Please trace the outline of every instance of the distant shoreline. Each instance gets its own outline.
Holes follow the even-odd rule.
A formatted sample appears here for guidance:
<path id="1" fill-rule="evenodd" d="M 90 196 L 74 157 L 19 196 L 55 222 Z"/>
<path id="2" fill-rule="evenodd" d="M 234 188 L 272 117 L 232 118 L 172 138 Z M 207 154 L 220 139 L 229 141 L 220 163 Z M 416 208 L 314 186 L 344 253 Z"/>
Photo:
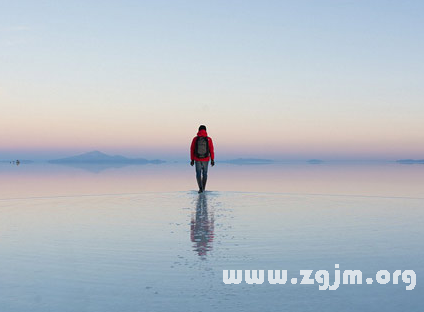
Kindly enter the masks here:
<path id="1" fill-rule="evenodd" d="M 396 162 L 402 164 L 424 164 L 424 159 L 419 160 L 409 159 L 405 159 L 401 160 L 397 160 Z"/>

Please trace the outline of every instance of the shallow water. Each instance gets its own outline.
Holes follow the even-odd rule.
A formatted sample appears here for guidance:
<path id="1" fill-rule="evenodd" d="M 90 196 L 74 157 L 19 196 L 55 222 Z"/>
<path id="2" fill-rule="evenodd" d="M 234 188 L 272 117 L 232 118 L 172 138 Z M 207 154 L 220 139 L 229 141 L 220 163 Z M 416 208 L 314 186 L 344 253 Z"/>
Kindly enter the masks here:
<path id="1" fill-rule="evenodd" d="M 424 271 L 424 206 L 422 166 L 358 166 L 355 170 L 350 167 L 314 167 L 228 166 L 226 170 L 210 172 L 210 191 L 199 196 L 194 190 L 192 169 L 176 164 L 162 167 L 112 168 L 98 172 L 52 166 L 3 167 L 1 183 L 9 187 L 2 188 L 0 207 L 0 311 L 230 311 L 421 311 L 422 286 L 421 281 Z M 261 285 L 227 285 L 223 283 L 222 271 L 234 269 L 288 270 L 288 278 L 299 277 L 299 270 L 328 270 L 333 285 L 336 262 L 342 269 L 360 269 L 365 277 L 363 285 L 342 285 L 335 291 L 319 291 L 317 282 L 313 285 L 272 285 L 266 282 Z M 412 269 L 418 275 L 415 290 L 407 291 L 404 282 L 366 285 L 365 279 L 384 269 L 390 271 Z M 242 176 L 249 174 L 257 180 L 228 181 L 228 176 Z M 282 189 L 291 180 L 295 181 L 291 188 Z M 173 183 L 179 184 L 167 191 L 162 190 Z M 284 171 L 289 178 L 277 179 Z"/>
<path id="2" fill-rule="evenodd" d="M 406 165 L 394 163 L 370 163 L 358 164 L 328 163 L 318 164 L 296 163 L 261 165 L 236 165 L 217 163 L 216 167 L 209 167 L 208 189 L 218 191 L 262 192 L 273 193 L 382 196 L 395 197 L 424 197 L 424 165 Z M 117 167 L 97 166 L 90 165 L 77 167 L 47 164 L 25 164 L 18 166 L 0 163 L 0 198 L 18 198 L 73 195 L 114 194 L 185 191 L 195 189 L 194 168 L 187 163 L 172 163 Z"/>

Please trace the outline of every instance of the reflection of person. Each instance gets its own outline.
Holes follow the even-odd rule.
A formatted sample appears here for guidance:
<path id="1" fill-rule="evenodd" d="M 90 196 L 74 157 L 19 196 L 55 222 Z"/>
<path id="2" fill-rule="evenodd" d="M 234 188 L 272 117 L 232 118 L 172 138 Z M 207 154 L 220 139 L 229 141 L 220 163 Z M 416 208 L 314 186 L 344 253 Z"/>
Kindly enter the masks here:
<path id="1" fill-rule="evenodd" d="M 208 214 L 207 201 L 206 195 L 200 195 L 197 200 L 196 207 L 196 212 L 191 221 L 191 240 L 194 244 L 194 249 L 198 254 L 200 256 L 206 256 L 207 252 L 212 249 L 212 244 L 214 236 L 214 221 L 213 214 Z"/>
<path id="2" fill-rule="evenodd" d="M 194 137 L 192 141 L 190 150 L 191 160 L 191 166 L 195 165 L 196 173 L 196 177 L 199 189 L 198 193 L 202 193 L 205 189 L 207 180 L 207 176 L 208 166 L 209 160 L 211 160 L 211 166 L 214 166 L 214 148 L 212 140 L 207 134 L 206 130 L 206 126 L 201 125 L 198 132 L 196 137 Z"/>

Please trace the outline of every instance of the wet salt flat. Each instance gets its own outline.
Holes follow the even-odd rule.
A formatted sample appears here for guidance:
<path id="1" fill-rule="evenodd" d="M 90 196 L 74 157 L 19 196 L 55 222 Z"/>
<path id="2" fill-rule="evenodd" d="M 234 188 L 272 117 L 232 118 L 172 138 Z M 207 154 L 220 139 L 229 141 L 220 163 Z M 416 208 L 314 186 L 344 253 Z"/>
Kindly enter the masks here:
<path id="1" fill-rule="evenodd" d="M 302 194 L 351 195 L 383 196 L 390 197 L 424 197 L 424 165 L 405 165 L 393 163 L 329 163 L 319 164 L 297 163 L 262 165 L 233 165 L 218 162 L 216 166 L 209 169 L 208 190 Z M 99 165 L 82 165 L 78 167 L 46 164 L 32 164 L 16 166 L 0 163 L 0 198 L 20 198 L 54 196 L 143 193 L 148 192 L 168 192 L 193 190 L 196 186 L 193 168 L 187 163 L 167 163 L 159 165 L 146 165 L 118 167 Z"/>
<path id="2" fill-rule="evenodd" d="M 223 189 L 218 188 L 219 182 L 227 180 L 217 172 L 210 171 L 210 191 L 200 195 L 195 192 L 192 168 L 183 169 L 177 165 L 154 171 L 146 167 L 132 173 L 125 168 L 94 172 L 48 167 L 48 171 L 34 167 L 16 172 L 10 166 L 3 170 L 2 187 L 0 206 L 0 311 L 282 311 L 420 311 L 423 292 L 421 278 L 424 273 L 424 195 L 419 193 L 423 180 L 423 166 L 346 168 L 304 167 L 277 168 L 267 167 L 229 167 L 232 174 L 246 175 L 248 171 L 253 172 L 258 191 L 254 191 L 255 181 L 222 182 Z M 341 270 L 356 269 L 363 271 L 363 285 L 342 285 L 335 291 L 319 291 L 317 282 L 313 285 L 272 285 L 265 281 L 262 285 L 227 285 L 223 283 L 222 270 L 288 270 L 288 278 L 300 277 L 299 270 L 328 270 L 333 285 L 336 262 Z M 413 291 L 406 291 L 404 282 L 366 285 L 365 277 L 374 277 L 378 270 L 396 271 L 415 270 L 418 282 Z M 162 186 L 175 181 L 181 176 L 180 190 L 163 191 Z M 281 189 L 290 182 L 284 172 L 294 181 L 284 194 Z M 299 188 L 303 177 L 305 190 Z M 385 177 L 379 185 L 377 176 Z M 367 180 L 366 187 L 357 182 Z M 38 180 L 37 186 L 28 187 Z"/>

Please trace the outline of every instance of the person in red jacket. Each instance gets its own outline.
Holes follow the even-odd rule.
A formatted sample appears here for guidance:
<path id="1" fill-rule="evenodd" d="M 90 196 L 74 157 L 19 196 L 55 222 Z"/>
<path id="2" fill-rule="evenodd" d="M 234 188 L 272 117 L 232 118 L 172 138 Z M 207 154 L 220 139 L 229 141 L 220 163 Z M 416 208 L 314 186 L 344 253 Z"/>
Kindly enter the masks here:
<path id="1" fill-rule="evenodd" d="M 199 189 L 198 193 L 202 193 L 205 189 L 207 180 L 208 164 L 211 159 L 211 166 L 214 166 L 214 148 L 212 140 L 207 134 L 206 130 L 206 126 L 201 125 L 198 131 L 197 136 L 193 138 L 190 149 L 191 161 L 190 165 L 192 166 L 195 164 L 196 173 L 196 177 Z"/>

